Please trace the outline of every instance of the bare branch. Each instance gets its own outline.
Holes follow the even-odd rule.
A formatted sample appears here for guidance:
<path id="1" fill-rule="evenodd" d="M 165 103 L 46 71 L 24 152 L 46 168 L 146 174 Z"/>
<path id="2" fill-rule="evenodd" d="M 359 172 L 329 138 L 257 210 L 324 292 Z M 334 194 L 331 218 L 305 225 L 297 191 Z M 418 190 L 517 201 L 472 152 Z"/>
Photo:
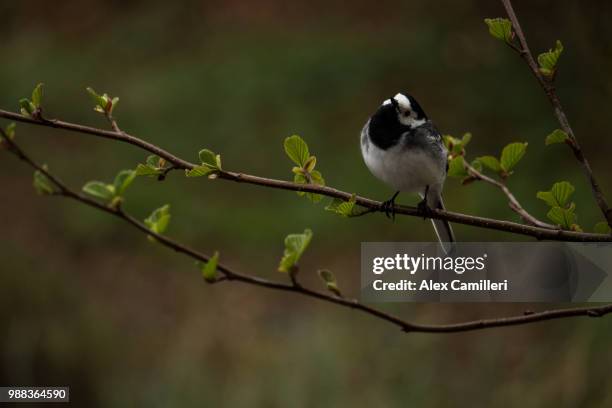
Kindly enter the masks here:
<path id="1" fill-rule="evenodd" d="M 288 292 L 292 292 L 359 311 L 395 325 L 405 332 L 436 333 L 451 333 L 471 331 L 497 327 L 519 325 L 557 319 L 581 316 L 592 317 L 599 317 L 612 313 L 612 304 L 594 307 L 583 307 L 552 310 L 537 312 L 526 312 L 522 315 L 500 318 L 478 320 L 451 324 L 441 324 L 437 325 L 412 323 L 390 314 L 363 304 L 357 300 L 328 295 L 302 286 L 293 279 L 290 284 L 269 280 L 237 272 L 222 264 L 218 264 L 218 270 L 224 275 L 216 282 L 237 281 L 252 285 Z M 128 223 L 143 233 L 155 237 L 156 241 L 166 247 L 196 260 L 207 262 L 210 257 L 170 238 L 153 232 L 145 225 L 127 213 L 121 207 L 115 208 L 103 205 L 96 201 L 73 190 L 43 167 L 34 161 L 14 142 L 7 137 L 0 128 L 0 133 L 5 139 L 8 150 L 31 167 L 45 175 L 56 187 L 58 192 L 53 195 L 66 197 L 119 218 Z"/>
<path id="2" fill-rule="evenodd" d="M 542 240 L 572 241 L 585 242 L 612 242 L 612 235 L 589 233 L 546 228 L 532 225 L 526 225 L 514 222 L 470 215 L 443 210 L 432 209 L 425 214 L 416 207 L 395 205 L 395 213 L 422 218 L 429 218 L 442 219 L 461 224 L 529 236 Z M 118 132 L 100 129 L 62 121 L 56 119 L 40 121 L 11 112 L 0 110 L 0 117 L 20 122 L 47 127 L 57 128 L 124 142 L 138 147 L 163 158 L 177 169 L 193 169 L 196 165 L 180 158 L 157 146 L 138 138 L 123 131 Z M 314 193 L 347 201 L 354 195 L 331 187 L 312 184 L 301 184 L 230 171 L 219 171 L 217 179 L 228 180 L 271 188 Z M 382 202 L 359 196 L 354 196 L 355 203 L 374 212 L 381 211 Z"/>
<path id="3" fill-rule="evenodd" d="M 612 210 L 608 205 L 604 195 L 595 177 L 588 161 L 584 155 L 571 126 L 563 109 L 553 83 L 542 75 L 536 62 L 530 50 L 526 39 L 512 5 L 511 0 L 501 0 L 518 39 L 521 48 L 514 46 L 529 67 L 531 72 L 535 76 L 548 98 L 551 104 L 562 129 L 569 137 L 568 144 L 571 148 L 576 158 L 579 162 L 591 186 L 594 197 L 604 216 L 609 226 L 612 228 Z"/>
<path id="4" fill-rule="evenodd" d="M 527 212 L 522 206 L 506 185 L 506 184 L 485 175 L 477 170 L 466 161 L 464 159 L 464 164 L 470 176 L 493 185 L 500 189 L 507 197 L 509 201 L 509 205 L 511 209 L 521 216 L 522 219 L 529 224 L 539 227 L 549 229 L 558 230 L 559 228 L 553 225 L 541 221 Z"/>

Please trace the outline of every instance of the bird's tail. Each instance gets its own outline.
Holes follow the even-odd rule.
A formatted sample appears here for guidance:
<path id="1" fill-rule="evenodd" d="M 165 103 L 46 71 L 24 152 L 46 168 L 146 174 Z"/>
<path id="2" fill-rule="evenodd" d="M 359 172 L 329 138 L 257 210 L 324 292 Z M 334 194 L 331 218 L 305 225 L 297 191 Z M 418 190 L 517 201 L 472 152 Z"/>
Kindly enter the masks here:
<path id="1" fill-rule="evenodd" d="M 433 226 L 438 239 L 445 253 L 450 254 L 454 249 L 456 240 L 452 229 L 448 221 L 439 219 L 431 219 Z M 437 194 L 432 197 L 428 197 L 428 205 L 432 208 L 444 210 L 445 209 L 441 195 Z"/>

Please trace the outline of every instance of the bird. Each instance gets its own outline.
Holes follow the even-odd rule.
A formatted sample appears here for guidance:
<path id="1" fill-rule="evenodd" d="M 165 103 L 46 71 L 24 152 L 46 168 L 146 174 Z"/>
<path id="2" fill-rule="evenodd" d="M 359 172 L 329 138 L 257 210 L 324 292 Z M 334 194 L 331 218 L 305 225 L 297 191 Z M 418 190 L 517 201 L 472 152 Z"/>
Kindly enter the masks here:
<path id="1" fill-rule="evenodd" d="M 397 192 L 388 200 L 383 202 L 381 209 L 390 218 L 395 219 L 395 201 L 400 192 L 417 193 L 423 199 L 417 206 L 425 217 L 433 209 L 444 209 L 442 191 L 448 169 L 448 151 L 438 130 L 428 117 L 416 99 L 407 93 L 400 92 L 382 103 L 364 125 L 361 132 L 361 151 L 365 164 L 374 176 L 393 188 Z M 432 218 L 433 227 L 443 250 L 447 254 L 451 253 L 454 247 L 455 239 L 453 231 L 448 221 Z"/>

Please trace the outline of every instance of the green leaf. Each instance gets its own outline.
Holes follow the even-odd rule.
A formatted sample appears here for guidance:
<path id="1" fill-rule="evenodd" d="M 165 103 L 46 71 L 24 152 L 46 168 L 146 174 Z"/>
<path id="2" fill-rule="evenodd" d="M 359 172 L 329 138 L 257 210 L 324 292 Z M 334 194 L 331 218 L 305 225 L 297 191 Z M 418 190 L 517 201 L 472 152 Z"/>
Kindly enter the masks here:
<path id="1" fill-rule="evenodd" d="M 310 156 L 309 150 L 307 144 L 301 137 L 297 135 L 292 135 L 294 136 L 287 137 L 284 142 L 284 148 L 287 155 L 294 163 L 303 168 L 304 168 L 306 163 Z"/>
<path id="2" fill-rule="evenodd" d="M 443 140 L 448 150 L 451 155 L 455 156 L 463 153 L 465 147 L 470 141 L 472 136 L 471 133 L 467 133 L 460 139 L 456 138 L 450 135 L 444 135 Z"/>
<path id="3" fill-rule="evenodd" d="M 294 183 L 301 184 L 308 184 L 308 181 L 303 173 L 295 173 L 294 176 Z M 296 193 L 300 196 L 304 196 L 306 193 L 302 191 L 297 191 Z"/>
<path id="4" fill-rule="evenodd" d="M 545 145 L 547 146 L 552 144 L 561 143 L 565 142 L 568 138 L 568 137 L 567 133 L 560 129 L 556 129 L 546 137 L 545 141 Z"/>
<path id="5" fill-rule="evenodd" d="M 42 100 L 43 92 L 43 88 L 44 84 L 43 83 L 39 83 L 34 89 L 32 93 L 32 97 L 31 101 L 35 108 L 40 108 Z"/>
<path id="6" fill-rule="evenodd" d="M 552 195 L 557 203 L 558 206 L 564 207 L 567 203 L 572 194 L 574 193 L 575 189 L 573 185 L 566 181 L 561 181 L 563 182 L 558 182 L 553 184 L 551 191 Z"/>
<path id="7" fill-rule="evenodd" d="M 119 101 L 119 98 L 117 97 L 113 97 L 110 101 L 110 106 L 108 109 L 109 113 L 111 113 L 112 114 L 117 105 Z M 108 104 L 107 105 L 108 107 Z"/>
<path id="8" fill-rule="evenodd" d="M 90 181 L 85 184 L 82 190 L 86 193 L 95 197 L 100 198 L 107 201 L 111 199 L 115 196 L 115 189 L 113 185 L 108 185 L 102 182 L 98 181 Z"/>
<path id="9" fill-rule="evenodd" d="M 312 184 L 324 186 L 325 185 L 325 181 L 321 173 L 316 170 L 314 170 L 309 174 Z M 296 193 L 300 196 L 305 196 L 314 203 L 318 203 L 322 199 L 322 195 L 308 192 L 299 191 Z M 298 184 L 310 184 L 308 180 L 307 175 L 302 172 L 294 173 L 294 182 Z"/>
<path id="10" fill-rule="evenodd" d="M 5 129 L 5 133 L 9 140 L 14 140 L 16 132 L 16 123 L 12 122 L 13 123 L 8 124 L 6 128 Z"/>
<path id="11" fill-rule="evenodd" d="M 537 198 L 538 198 L 546 202 L 549 206 L 554 207 L 566 207 L 567 203 L 568 203 L 571 196 L 575 190 L 574 186 L 570 183 L 566 181 L 562 181 L 560 182 L 554 183 L 550 191 L 541 191 L 537 193 Z"/>
<path id="12" fill-rule="evenodd" d="M 138 164 L 135 171 L 136 176 L 155 176 L 163 174 L 166 162 L 165 160 L 156 155 L 149 155 L 146 160 L 146 164 Z"/>
<path id="13" fill-rule="evenodd" d="M 285 247 L 284 254 L 280 262 L 278 270 L 281 272 L 290 272 L 297 264 L 297 263 L 308 246 L 312 238 L 312 232 L 310 229 L 306 229 L 303 234 L 289 234 L 285 239 Z"/>
<path id="14" fill-rule="evenodd" d="M 157 168 L 162 166 L 159 166 L 160 160 L 161 160 L 159 156 L 155 155 L 149 155 L 146 160 L 146 165 L 152 168 Z"/>
<path id="15" fill-rule="evenodd" d="M 540 66 L 540 72 L 544 75 L 550 77 L 554 75 L 559 58 L 563 51 L 563 46 L 561 42 L 557 39 L 555 49 L 551 49 L 547 52 L 543 53 L 538 56 L 538 62 Z"/>
<path id="16" fill-rule="evenodd" d="M 205 281 L 211 283 L 216 281 L 217 277 L 217 268 L 219 256 L 219 252 L 215 251 L 214 255 L 210 258 L 208 262 L 203 263 L 199 261 L 200 270 Z"/>
<path id="17" fill-rule="evenodd" d="M 221 164 L 221 156 L 215 153 L 208 149 L 202 149 L 199 153 L 199 157 L 202 164 L 195 168 L 190 170 L 186 170 L 186 177 L 193 177 L 208 176 L 212 179 L 215 174 L 222 169 Z"/>
<path id="18" fill-rule="evenodd" d="M 481 172 L 482 172 L 483 168 L 482 162 L 477 158 L 477 159 L 473 160 L 471 164 L 471 165 L 476 171 Z"/>
<path id="19" fill-rule="evenodd" d="M 25 98 L 23 98 L 19 100 L 20 111 L 23 116 L 30 117 L 33 115 L 36 110 L 36 108 L 29 99 Z"/>
<path id="20" fill-rule="evenodd" d="M 320 270 L 319 269 L 318 274 L 325 284 L 327 289 L 336 295 L 341 297 L 341 293 L 337 285 L 336 279 L 332 272 L 328 270 Z"/>
<path id="21" fill-rule="evenodd" d="M 304 166 L 304 170 L 307 172 L 313 172 L 317 161 L 315 156 L 310 156 L 308 160 L 306 162 Z"/>
<path id="22" fill-rule="evenodd" d="M 160 169 L 155 168 L 148 165 L 138 164 L 135 170 L 135 175 L 138 176 L 153 176 L 157 175 L 162 174 L 162 170 Z"/>
<path id="23" fill-rule="evenodd" d="M 447 175 L 451 177 L 457 177 L 459 178 L 467 176 L 468 174 L 467 170 L 465 169 L 463 156 L 457 156 L 450 160 Z"/>
<path id="24" fill-rule="evenodd" d="M 550 191 L 539 191 L 536 195 L 537 198 L 544 201 L 547 204 L 552 207 L 558 205 L 554 197 Z"/>
<path id="25" fill-rule="evenodd" d="M 569 208 L 563 208 L 556 206 L 552 207 L 547 214 L 547 217 L 554 223 L 565 229 L 571 229 L 575 223 L 576 217 L 574 213 L 575 205 L 572 203 Z"/>
<path id="26" fill-rule="evenodd" d="M 597 223 L 594 227 L 594 231 L 595 233 L 606 234 L 612 234 L 612 230 L 608 224 L 607 222 L 603 221 Z"/>
<path id="27" fill-rule="evenodd" d="M 499 161 L 496 157 L 488 155 L 486 156 L 482 156 L 477 158 L 477 159 L 482 165 L 491 170 L 495 172 L 499 172 L 501 169 L 501 165 Z"/>
<path id="28" fill-rule="evenodd" d="M 323 186 L 325 185 L 325 181 L 322 175 L 319 171 L 315 170 L 314 170 L 308 174 L 310 174 L 312 184 Z M 319 194 L 313 193 L 306 193 L 306 197 L 314 203 L 318 203 L 322 198 L 323 196 Z"/>
<path id="29" fill-rule="evenodd" d="M 202 149 L 199 153 L 199 157 L 202 164 L 208 165 L 211 168 L 221 168 L 219 167 L 221 166 L 217 167 L 217 161 L 215 153 L 208 149 Z"/>
<path id="30" fill-rule="evenodd" d="M 137 175 L 134 170 L 121 170 L 116 176 L 113 184 L 116 196 L 121 196 L 133 181 Z"/>
<path id="31" fill-rule="evenodd" d="M 147 218 L 144 221 L 151 231 L 158 234 L 163 234 L 167 228 L 171 217 L 169 211 L 171 207 L 167 204 L 153 211 L 151 215 Z"/>
<path id="32" fill-rule="evenodd" d="M 112 102 L 106 93 L 102 96 L 97 93 L 93 88 L 87 87 L 86 89 L 95 105 L 94 110 L 101 113 L 107 113 L 112 106 Z"/>
<path id="33" fill-rule="evenodd" d="M 462 142 L 461 140 L 454 137 L 450 135 L 443 135 L 443 140 L 445 145 L 449 151 L 453 151 L 452 150 L 456 145 L 460 145 Z"/>
<path id="34" fill-rule="evenodd" d="M 212 169 L 209 165 L 203 164 L 205 165 L 198 166 L 194 168 L 189 170 L 185 170 L 186 176 L 189 177 L 196 177 L 207 176 L 211 175 L 217 171 L 218 170 Z"/>
<path id="35" fill-rule="evenodd" d="M 326 210 L 338 214 L 344 217 L 350 217 L 356 215 L 354 212 L 355 202 L 356 204 L 356 197 L 354 193 L 348 201 L 346 201 L 338 198 L 334 198 L 330 204 L 324 208 Z"/>
<path id="36" fill-rule="evenodd" d="M 43 195 L 48 195 L 54 193 L 55 189 L 54 190 L 53 184 L 40 170 L 35 170 L 33 178 L 33 186 L 38 194 Z M 42 167 L 46 170 L 46 165 Z"/>
<path id="37" fill-rule="evenodd" d="M 91 97 L 91 98 L 95 105 L 97 105 L 103 107 L 106 105 L 106 102 L 101 95 L 97 94 L 97 92 L 92 88 L 87 86 L 86 90 Z"/>
<path id="38" fill-rule="evenodd" d="M 500 163 L 501 168 L 504 172 L 509 173 L 523 157 L 526 151 L 527 143 L 516 142 L 507 145 L 502 151 Z"/>
<path id="39" fill-rule="evenodd" d="M 494 37 L 500 40 L 504 41 L 508 43 L 512 41 L 513 37 L 512 25 L 509 19 L 501 18 L 496 18 L 492 19 L 488 18 L 484 20 L 488 26 L 490 34 Z"/>

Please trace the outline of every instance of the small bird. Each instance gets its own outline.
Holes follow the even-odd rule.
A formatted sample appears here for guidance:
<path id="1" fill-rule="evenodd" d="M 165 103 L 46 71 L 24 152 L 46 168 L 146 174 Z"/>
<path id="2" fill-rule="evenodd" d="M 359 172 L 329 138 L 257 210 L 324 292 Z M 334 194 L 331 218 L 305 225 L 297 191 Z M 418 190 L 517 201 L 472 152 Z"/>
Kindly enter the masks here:
<path id="1" fill-rule="evenodd" d="M 395 200 L 400 192 L 418 193 L 422 199 L 418 206 L 419 210 L 425 215 L 433 208 L 444 209 L 441 195 L 448 168 L 448 152 L 438 130 L 429 119 L 415 98 L 407 94 L 399 93 L 393 97 L 384 101 L 366 123 L 361 132 L 361 149 L 364 160 L 371 173 L 397 191 L 392 198 L 384 202 L 382 208 L 388 217 L 395 217 Z M 455 240 L 450 224 L 445 220 L 432 219 L 434 229 L 445 253 L 451 253 Z"/>

